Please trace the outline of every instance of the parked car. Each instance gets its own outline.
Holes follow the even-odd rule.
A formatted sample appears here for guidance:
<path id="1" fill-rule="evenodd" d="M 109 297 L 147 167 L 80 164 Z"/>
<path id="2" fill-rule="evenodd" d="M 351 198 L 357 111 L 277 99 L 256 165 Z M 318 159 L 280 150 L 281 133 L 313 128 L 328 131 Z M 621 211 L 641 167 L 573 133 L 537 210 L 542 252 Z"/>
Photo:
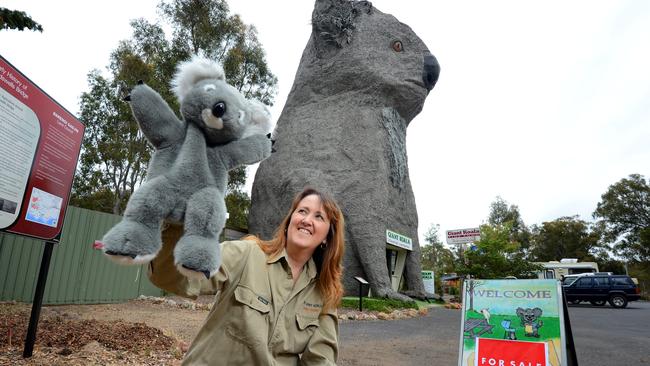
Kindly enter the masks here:
<path id="1" fill-rule="evenodd" d="M 568 303 L 578 303 L 581 301 L 588 301 L 593 305 L 598 306 L 602 306 L 608 301 L 612 307 L 619 308 L 625 308 L 629 301 L 637 301 L 640 297 L 640 290 L 637 284 L 627 275 L 592 274 L 565 278 L 562 286 Z"/>

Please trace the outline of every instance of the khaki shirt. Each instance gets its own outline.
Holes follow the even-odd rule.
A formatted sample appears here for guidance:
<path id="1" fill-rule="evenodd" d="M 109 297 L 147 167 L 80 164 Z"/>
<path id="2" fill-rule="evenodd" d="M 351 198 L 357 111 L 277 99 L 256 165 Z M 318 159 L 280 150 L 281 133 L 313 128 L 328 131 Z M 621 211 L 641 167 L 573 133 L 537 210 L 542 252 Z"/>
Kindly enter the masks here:
<path id="1" fill-rule="evenodd" d="M 286 252 L 269 259 L 254 241 L 234 241 L 221 243 L 222 264 L 217 274 L 210 279 L 212 287 L 217 291 L 214 304 L 206 320 L 183 360 L 183 365 L 335 365 L 338 352 L 338 320 L 336 310 L 323 311 L 320 293 L 317 289 L 315 279 L 317 272 L 314 262 L 310 259 L 294 285 L 292 275 L 286 259 Z M 202 282 L 189 280 L 177 271 L 173 262 L 173 246 L 182 233 L 182 228 L 173 226 L 163 232 L 163 249 L 150 265 L 149 277 L 156 286 L 179 295 L 195 298 L 200 292 Z"/>

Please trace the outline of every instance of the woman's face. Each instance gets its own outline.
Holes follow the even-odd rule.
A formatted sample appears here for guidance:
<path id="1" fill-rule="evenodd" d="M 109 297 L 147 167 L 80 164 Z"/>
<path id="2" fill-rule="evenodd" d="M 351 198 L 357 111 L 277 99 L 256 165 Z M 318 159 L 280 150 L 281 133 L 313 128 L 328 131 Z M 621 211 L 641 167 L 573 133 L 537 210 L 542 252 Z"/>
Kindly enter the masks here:
<path id="1" fill-rule="evenodd" d="M 312 251 L 326 239 L 330 226 L 330 222 L 321 202 L 320 198 L 316 195 L 310 195 L 305 197 L 301 200 L 292 214 L 287 230 L 287 249 L 296 250 L 307 250 Z"/>

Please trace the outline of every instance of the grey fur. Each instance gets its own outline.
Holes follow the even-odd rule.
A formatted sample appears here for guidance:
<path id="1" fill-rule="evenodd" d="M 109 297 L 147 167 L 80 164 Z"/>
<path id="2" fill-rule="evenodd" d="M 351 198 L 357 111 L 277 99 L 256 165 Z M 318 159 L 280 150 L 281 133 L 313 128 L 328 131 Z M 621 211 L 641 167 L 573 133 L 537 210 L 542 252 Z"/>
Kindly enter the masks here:
<path id="1" fill-rule="evenodd" d="M 226 213 L 224 198 L 229 170 L 239 166 L 256 163 L 268 157 L 271 151 L 271 141 L 264 134 L 256 134 L 240 139 L 246 133 L 248 126 L 258 123 L 251 120 L 258 108 L 250 103 L 234 88 L 221 79 L 203 79 L 197 81 L 183 96 L 181 107 L 183 120 L 179 120 L 159 94 L 145 84 L 137 85 L 130 94 L 130 105 L 142 132 L 155 148 L 149 167 L 146 181 L 131 197 L 125 210 L 123 220 L 111 229 L 103 238 L 104 252 L 117 261 L 128 263 L 140 263 L 153 259 L 161 247 L 160 229 L 163 221 L 184 222 L 185 231 L 174 250 L 175 263 L 185 275 L 204 274 L 208 276 L 214 275 L 220 264 L 218 237 L 225 223 Z M 220 120 L 213 115 L 209 116 L 223 125 L 221 129 L 210 128 L 202 115 L 207 108 L 209 113 L 217 102 L 225 102 L 226 110 Z M 192 269 L 184 272 L 183 268 Z"/>
<path id="2" fill-rule="evenodd" d="M 269 239 L 295 193 L 308 185 L 330 192 L 341 205 L 346 221 L 346 253 L 344 259 L 344 285 L 348 294 L 355 294 L 359 286 L 353 276 L 362 276 L 369 280 L 374 296 L 409 299 L 403 295 L 392 290 L 386 263 L 386 228 L 413 238 L 413 250 L 407 257 L 405 273 L 407 294 L 418 297 L 425 296 L 420 270 L 416 207 L 408 173 L 405 139 L 407 125 L 421 110 L 428 93 L 437 79 L 439 66 L 424 44 L 411 29 L 390 15 L 382 13 L 366 2 L 339 0 L 318 0 L 312 16 L 312 35 L 304 51 L 293 86 L 276 127 L 276 153 L 259 165 L 253 186 L 249 228 L 253 233 Z M 403 52 L 395 52 L 391 44 L 398 39 L 403 43 Z"/>

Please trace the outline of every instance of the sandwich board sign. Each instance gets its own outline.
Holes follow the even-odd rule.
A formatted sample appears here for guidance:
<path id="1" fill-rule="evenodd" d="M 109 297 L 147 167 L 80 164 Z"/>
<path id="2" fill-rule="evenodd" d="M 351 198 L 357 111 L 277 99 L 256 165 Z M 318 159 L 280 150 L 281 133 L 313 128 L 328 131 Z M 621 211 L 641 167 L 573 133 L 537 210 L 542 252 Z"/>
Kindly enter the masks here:
<path id="1" fill-rule="evenodd" d="M 458 366 L 570 366 L 576 363 L 568 363 L 569 359 L 573 360 L 567 351 L 567 344 L 574 344 L 567 341 L 567 330 L 570 337 L 570 326 L 565 330 L 565 320 L 568 325 L 568 314 L 564 305 L 560 283 L 554 279 L 528 280 L 489 280 L 469 279 L 463 285 L 464 297 L 462 312 Z M 576 352 L 572 348 L 572 356 Z"/>

